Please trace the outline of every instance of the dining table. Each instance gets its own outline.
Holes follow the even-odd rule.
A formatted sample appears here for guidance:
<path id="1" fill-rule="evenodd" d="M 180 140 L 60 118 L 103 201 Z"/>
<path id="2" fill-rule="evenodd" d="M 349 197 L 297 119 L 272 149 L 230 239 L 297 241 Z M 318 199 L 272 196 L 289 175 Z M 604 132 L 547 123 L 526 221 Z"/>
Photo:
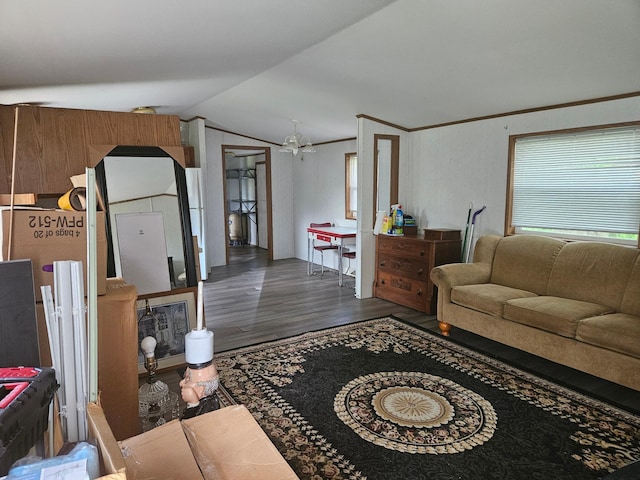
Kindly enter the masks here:
<path id="1" fill-rule="evenodd" d="M 308 239 L 307 264 L 307 274 L 310 275 L 312 271 L 312 258 L 313 244 L 314 240 L 318 240 L 330 243 L 337 246 L 338 254 L 338 282 L 339 286 L 343 286 L 343 254 L 345 245 L 355 245 L 356 241 L 357 232 L 356 228 L 344 226 L 333 226 L 329 227 L 307 227 Z"/>

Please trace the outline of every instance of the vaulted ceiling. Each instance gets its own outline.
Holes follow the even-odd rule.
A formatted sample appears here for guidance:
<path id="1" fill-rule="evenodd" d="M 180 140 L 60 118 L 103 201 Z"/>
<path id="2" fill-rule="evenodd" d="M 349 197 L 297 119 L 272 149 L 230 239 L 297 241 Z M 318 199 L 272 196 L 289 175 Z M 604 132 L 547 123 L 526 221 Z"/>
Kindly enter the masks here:
<path id="1" fill-rule="evenodd" d="M 507 112 L 640 92 L 640 1 L 636 0 L 229 0 L 110 0 L 102 3 L 77 0 L 22 0 L 0 2 L 0 104 L 35 103 L 52 107 L 128 111 L 139 106 L 154 106 L 158 113 L 178 115 L 185 120 L 200 115 L 211 126 L 278 143 L 292 130 L 291 119 L 301 121 L 300 130 L 315 143 L 357 136 L 356 114 L 364 114 L 411 129 Z"/>

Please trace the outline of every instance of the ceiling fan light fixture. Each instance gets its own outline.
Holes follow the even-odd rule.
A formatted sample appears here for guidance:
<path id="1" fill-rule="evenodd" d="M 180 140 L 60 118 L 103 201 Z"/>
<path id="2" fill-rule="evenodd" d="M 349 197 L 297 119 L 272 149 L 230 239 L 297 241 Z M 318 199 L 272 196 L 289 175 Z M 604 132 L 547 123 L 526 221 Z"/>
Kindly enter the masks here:
<path id="1" fill-rule="evenodd" d="M 155 108 L 150 106 L 141 106 L 135 108 L 131 110 L 131 113 L 146 114 L 155 114 L 157 113 Z"/>

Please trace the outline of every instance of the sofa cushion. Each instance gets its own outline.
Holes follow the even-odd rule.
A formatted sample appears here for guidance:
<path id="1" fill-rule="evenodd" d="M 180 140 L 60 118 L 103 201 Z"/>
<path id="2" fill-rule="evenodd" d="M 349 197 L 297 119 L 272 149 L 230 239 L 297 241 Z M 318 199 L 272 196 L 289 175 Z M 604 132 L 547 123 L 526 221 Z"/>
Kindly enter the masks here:
<path id="1" fill-rule="evenodd" d="M 536 296 L 532 292 L 516 289 L 509 287 L 487 283 L 485 284 L 466 285 L 453 287 L 451 291 L 451 302 L 475 310 L 499 317 L 503 316 L 503 310 L 505 302 L 510 299 Z"/>
<path id="2" fill-rule="evenodd" d="M 586 318 L 613 312 L 611 308 L 597 304 L 564 298 L 548 296 L 538 296 L 530 298 L 513 299 L 507 301 L 504 308 L 504 318 L 516 322 L 549 331 L 572 339 L 575 335 L 578 321 Z"/>
<path id="3" fill-rule="evenodd" d="M 615 313 L 585 319 L 581 320 L 578 324 L 576 332 L 576 339 L 580 341 L 636 357 L 640 359 L 640 317 L 622 313 Z"/>
<path id="4" fill-rule="evenodd" d="M 565 245 L 558 255 L 550 275 L 547 295 L 572 299 L 609 306 L 615 311 L 619 311 L 623 295 L 627 286 L 635 262 L 639 253 L 638 249 L 611 244 L 595 242 L 573 242 Z"/>
<path id="5" fill-rule="evenodd" d="M 493 262 L 491 283 L 503 285 L 517 289 L 529 291 L 539 295 L 546 295 L 549 276 L 557 255 L 566 243 L 561 240 L 543 236 L 525 235 L 516 235 L 503 238 L 497 246 Z"/>
<path id="6" fill-rule="evenodd" d="M 640 255 L 635 263 L 622 299 L 621 307 L 618 310 L 619 312 L 626 313 L 640 317 Z"/>

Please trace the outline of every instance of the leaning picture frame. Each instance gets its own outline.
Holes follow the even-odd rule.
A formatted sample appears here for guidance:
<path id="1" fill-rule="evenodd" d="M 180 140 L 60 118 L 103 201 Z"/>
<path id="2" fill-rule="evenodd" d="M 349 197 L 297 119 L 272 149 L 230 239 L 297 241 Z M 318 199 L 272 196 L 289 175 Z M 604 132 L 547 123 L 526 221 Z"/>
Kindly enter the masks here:
<path id="1" fill-rule="evenodd" d="M 197 288 L 184 288 L 156 294 L 140 295 L 136 303 L 138 328 L 138 374 L 146 374 L 144 355 L 140 347 L 141 340 L 147 336 L 153 336 L 157 342 L 155 353 L 158 365 L 157 371 L 180 367 L 186 364 L 185 353 L 185 335 L 197 326 L 196 302 Z"/>

